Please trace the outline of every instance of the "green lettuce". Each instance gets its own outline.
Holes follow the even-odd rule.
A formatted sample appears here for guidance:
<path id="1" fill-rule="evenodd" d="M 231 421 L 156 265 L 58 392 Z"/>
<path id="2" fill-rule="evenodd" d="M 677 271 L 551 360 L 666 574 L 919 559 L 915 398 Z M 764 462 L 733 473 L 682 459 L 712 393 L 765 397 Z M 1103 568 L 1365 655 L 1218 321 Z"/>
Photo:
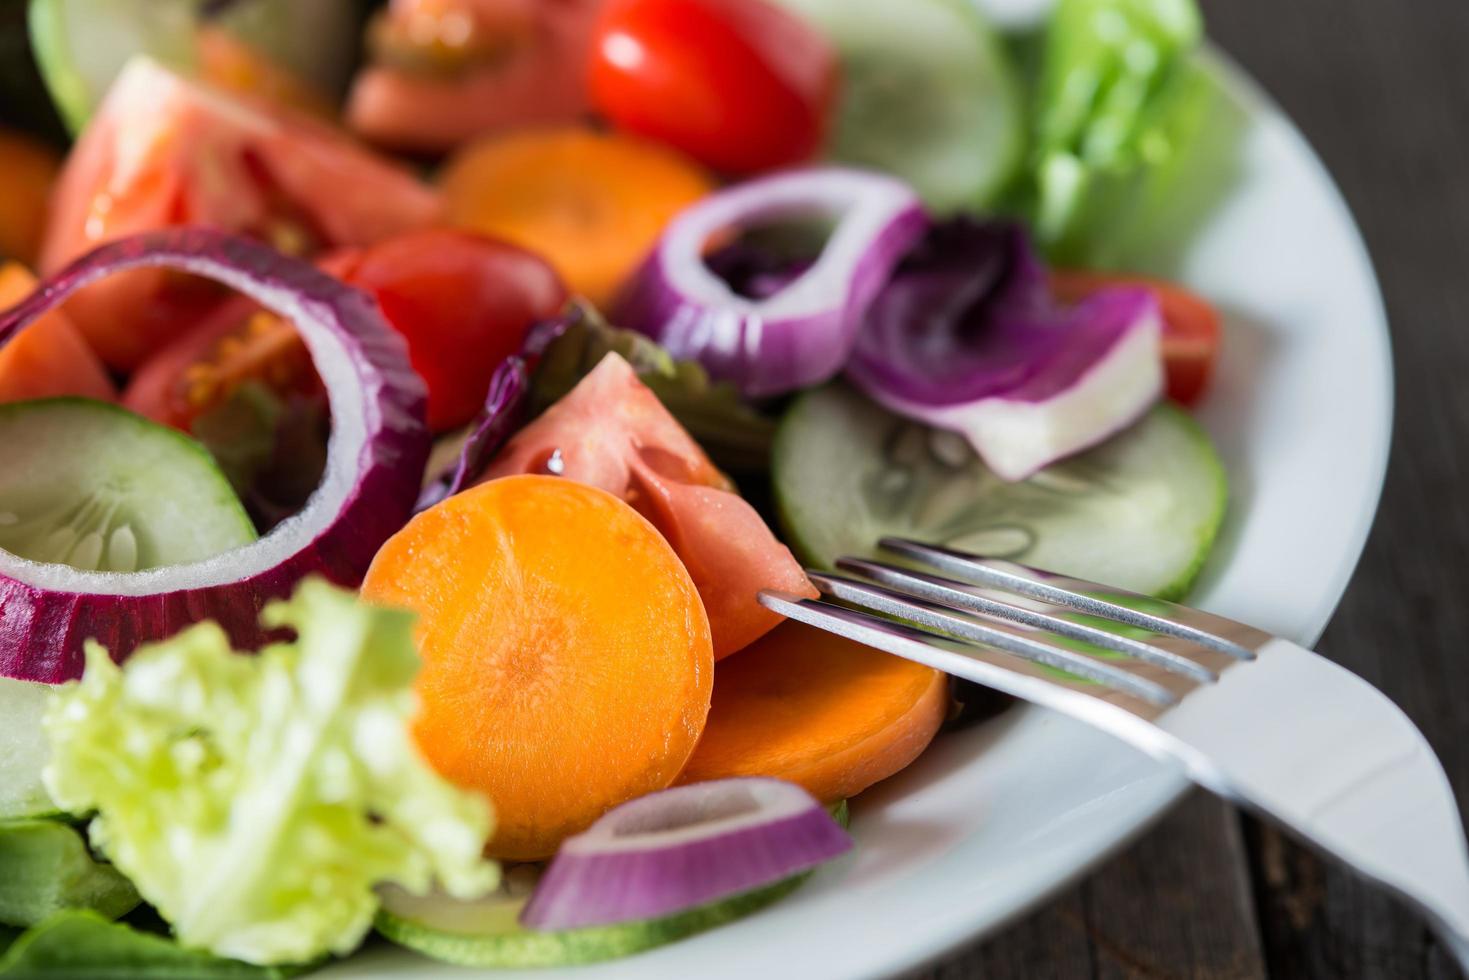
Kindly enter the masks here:
<path id="1" fill-rule="evenodd" d="M 1198 152 L 1201 143 L 1232 127 L 1231 108 L 1213 72 L 1198 59 L 1203 25 L 1195 0 L 1059 0 L 1042 41 L 1039 84 L 1033 109 L 1032 157 L 1025 201 L 1036 235 L 1050 257 L 1058 263 L 1094 266 L 1139 265 L 1135 254 L 1159 234 L 1158 223 L 1179 224 L 1169 211 L 1190 210 L 1202 187 L 1220 187 L 1221 180 L 1193 181 L 1193 173 L 1228 151 L 1216 143 L 1207 154 Z"/>
<path id="2" fill-rule="evenodd" d="M 0 822 L 0 923 L 21 926 L 33 926 L 61 909 L 90 908 L 110 919 L 126 913 L 138 904 L 139 898 L 133 885 L 111 865 L 95 861 L 80 833 L 68 823 L 40 819 Z"/>
<path id="3" fill-rule="evenodd" d="M 96 643 L 88 646 L 84 678 L 59 691 L 44 720 L 54 753 L 44 779 L 55 801 L 72 812 L 96 811 L 90 838 L 168 922 L 182 945 L 253 963 L 291 963 L 354 950 L 371 924 L 378 905 L 372 886 L 387 881 L 419 893 L 436 883 L 452 894 L 474 897 L 496 885 L 497 869 L 480 857 L 492 823 L 487 802 L 455 788 L 432 771 L 414 748 L 406 723 L 415 706 L 410 684 L 418 667 L 408 614 L 361 605 L 351 594 L 318 581 L 306 581 L 291 600 L 266 607 L 262 622 L 297 636 L 250 656 L 236 654 L 219 626 L 206 622 L 134 654 L 120 669 Z"/>

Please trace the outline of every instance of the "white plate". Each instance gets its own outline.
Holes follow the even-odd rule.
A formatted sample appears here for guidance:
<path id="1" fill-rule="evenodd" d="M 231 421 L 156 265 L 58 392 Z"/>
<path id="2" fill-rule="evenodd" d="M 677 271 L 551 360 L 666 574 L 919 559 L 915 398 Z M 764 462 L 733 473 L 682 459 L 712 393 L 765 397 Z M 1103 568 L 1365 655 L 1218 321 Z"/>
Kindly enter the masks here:
<path id="1" fill-rule="evenodd" d="M 1203 419 L 1218 442 L 1232 479 L 1233 499 L 1225 536 L 1194 599 L 1200 605 L 1306 643 L 1315 642 L 1345 588 L 1370 526 L 1385 469 L 1391 422 L 1391 366 L 1384 312 L 1364 245 L 1332 181 L 1295 128 L 1255 86 L 1220 59 L 1232 94 L 1248 122 L 1238 183 L 1180 257 L 1178 276 L 1218 303 L 1227 316 L 1225 355 Z M 1187 788 L 1180 776 L 1107 737 L 1043 710 L 1020 708 L 977 730 L 941 738 L 917 765 L 860 798 L 854 806 L 855 854 L 823 871 L 794 897 L 741 922 L 628 960 L 564 971 L 494 972 L 493 976 L 605 980 L 629 978 L 869 977 L 899 972 L 1006 923 L 1078 876 L 1153 822 Z M 321 974 L 325 977 L 463 977 L 477 972 L 445 967 L 400 950 L 376 948 Z"/>

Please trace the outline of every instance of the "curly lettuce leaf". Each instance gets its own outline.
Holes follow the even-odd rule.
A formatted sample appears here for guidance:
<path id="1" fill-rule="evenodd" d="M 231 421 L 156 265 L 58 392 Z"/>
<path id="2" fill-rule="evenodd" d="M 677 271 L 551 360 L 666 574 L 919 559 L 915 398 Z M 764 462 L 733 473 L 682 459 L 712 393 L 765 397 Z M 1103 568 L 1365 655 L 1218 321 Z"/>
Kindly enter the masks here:
<path id="1" fill-rule="evenodd" d="M 0 923 L 32 927 L 60 909 L 89 908 L 110 919 L 122 915 L 137 905 L 140 899 L 133 885 L 111 865 L 95 861 L 78 830 L 66 823 L 49 820 L 17 820 L 0 823 Z"/>
<path id="2" fill-rule="evenodd" d="M 267 606 L 261 620 L 270 628 L 294 631 L 296 641 L 270 645 L 254 657 L 236 654 L 218 625 L 203 623 L 136 653 L 119 668 L 97 644 L 88 646 L 85 676 L 56 695 L 44 721 L 54 754 L 44 780 L 56 802 L 74 812 L 97 811 L 90 837 L 170 924 L 182 945 L 253 963 L 291 963 L 354 950 L 371 924 L 378 902 L 372 886 L 387 881 L 418 893 L 437 883 L 452 895 L 475 896 L 494 886 L 498 870 L 480 857 L 492 823 L 487 802 L 450 785 L 429 768 L 413 746 L 406 724 L 415 704 L 410 685 L 418 667 L 408 614 L 361 605 L 351 594 L 318 581 L 306 581 L 291 600 Z"/>
<path id="3" fill-rule="evenodd" d="M 1135 255 L 1160 221 L 1176 226 L 1171 210 L 1200 210 L 1188 206 L 1222 181 L 1191 181 L 1192 173 L 1228 151 L 1217 142 L 1208 155 L 1198 152 L 1200 142 L 1220 136 L 1229 106 L 1213 74 L 1197 60 L 1203 25 L 1195 0 L 1060 0 L 1046 28 L 1040 61 L 1040 78 L 1034 113 L 1033 151 L 1026 206 L 1037 237 L 1051 259 L 1059 263 L 1094 266 L 1138 265 Z"/>

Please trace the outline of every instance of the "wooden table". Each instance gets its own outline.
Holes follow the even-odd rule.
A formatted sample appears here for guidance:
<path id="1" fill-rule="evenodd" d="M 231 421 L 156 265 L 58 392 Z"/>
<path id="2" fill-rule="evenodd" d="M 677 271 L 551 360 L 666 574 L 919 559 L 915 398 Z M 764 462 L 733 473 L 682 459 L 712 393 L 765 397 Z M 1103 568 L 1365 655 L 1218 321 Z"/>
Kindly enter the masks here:
<path id="1" fill-rule="evenodd" d="M 1464 0 L 1203 0 L 1211 35 L 1261 82 L 1294 118 L 1334 174 L 1363 229 L 1384 289 L 1392 327 L 1398 390 L 1394 448 L 1382 507 L 1360 567 L 1319 649 L 1387 692 L 1420 725 L 1440 755 L 1469 813 L 1469 3 Z M 1095 977 L 1449 978 L 1457 974 L 1416 917 L 1397 903 L 1210 797 L 1196 794 L 1128 851 L 1008 930 L 915 975 L 928 980 L 985 977 L 994 980 Z"/>

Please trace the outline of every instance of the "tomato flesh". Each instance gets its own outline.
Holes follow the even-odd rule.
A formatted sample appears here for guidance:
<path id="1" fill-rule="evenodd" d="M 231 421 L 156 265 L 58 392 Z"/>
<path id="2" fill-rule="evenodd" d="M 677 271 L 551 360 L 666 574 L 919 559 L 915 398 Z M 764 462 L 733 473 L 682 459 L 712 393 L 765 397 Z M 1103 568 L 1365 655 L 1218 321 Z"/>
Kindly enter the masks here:
<path id="1" fill-rule="evenodd" d="M 343 279 L 375 296 L 388 322 L 407 339 L 412 367 L 424 378 L 429 390 L 428 423 L 437 432 L 469 423 L 482 407 L 492 374 L 505 358 L 519 350 L 530 326 L 557 313 L 569 297 L 556 272 L 537 255 L 508 243 L 460 231 L 437 229 L 401 236 L 340 260 L 338 271 Z"/>
<path id="2" fill-rule="evenodd" d="M 60 178 L 39 264 L 48 274 L 105 240 L 170 225 L 199 224 L 262 238 L 287 251 L 308 255 L 332 246 L 366 245 L 433 222 L 439 215 L 438 197 L 409 173 L 375 157 L 332 128 L 311 118 L 225 94 L 182 78 L 153 63 L 140 60 L 126 69 L 72 152 Z M 198 322 L 226 296 L 217 286 L 159 270 L 138 270 L 113 276 L 78 292 L 66 308 L 98 353 L 114 368 L 128 371 Z"/>
<path id="3" fill-rule="evenodd" d="M 788 549 L 776 539 L 755 510 L 734 492 L 729 482 L 621 357 L 611 353 L 569 393 L 514 437 L 485 471 L 484 480 L 524 473 L 557 475 L 602 488 L 627 500 L 665 536 L 689 571 L 708 612 L 717 659 L 743 648 L 781 622 L 781 617 L 758 604 L 758 591 L 770 588 L 815 597 L 814 590 Z"/>
<path id="4" fill-rule="evenodd" d="M 604 10 L 592 42 L 589 82 L 594 106 L 621 128 L 669 143 L 720 171 L 736 174 L 750 173 L 809 160 L 821 147 L 835 91 L 836 59 L 830 44 L 814 28 L 765 0 L 611 0 Z"/>
<path id="5" fill-rule="evenodd" d="M 1059 298 L 1074 302 L 1102 288 L 1121 285 L 1142 287 L 1150 290 L 1157 299 L 1164 319 L 1162 349 L 1168 398 L 1186 406 L 1196 405 L 1206 392 L 1217 360 L 1221 338 L 1220 318 L 1213 306 L 1197 295 L 1175 284 L 1153 278 L 1072 270 L 1058 270 L 1052 274 L 1052 285 Z"/>

